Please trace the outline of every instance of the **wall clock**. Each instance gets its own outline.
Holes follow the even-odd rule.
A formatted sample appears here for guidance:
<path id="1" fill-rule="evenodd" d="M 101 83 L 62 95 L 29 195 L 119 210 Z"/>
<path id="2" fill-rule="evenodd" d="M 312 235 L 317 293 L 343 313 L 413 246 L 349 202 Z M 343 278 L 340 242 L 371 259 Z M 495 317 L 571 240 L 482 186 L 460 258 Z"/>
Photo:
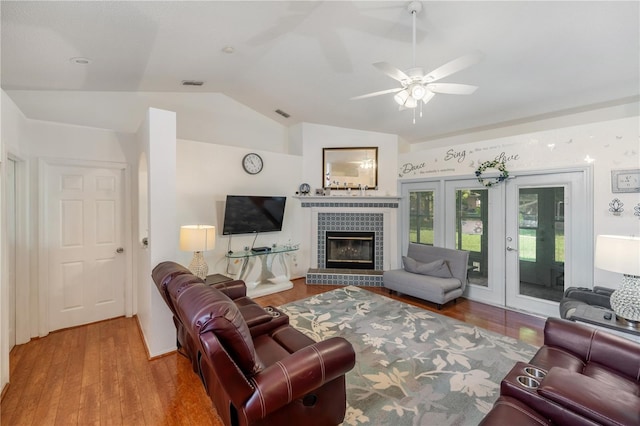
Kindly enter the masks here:
<path id="1" fill-rule="evenodd" d="M 258 154 L 254 153 L 250 153 L 245 155 L 242 161 L 242 165 L 245 171 L 246 172 L 253 175 L 260 173 L 263 169 L 264 163 L 262 159 Z"/>
<path id="2" fill-rule="evenodd" d="M 616 193 L 631 192 L 640 192 L 640 169 L 634 169 L 630 170 L 612 170 L 611 175 L 612 192 Z"/>

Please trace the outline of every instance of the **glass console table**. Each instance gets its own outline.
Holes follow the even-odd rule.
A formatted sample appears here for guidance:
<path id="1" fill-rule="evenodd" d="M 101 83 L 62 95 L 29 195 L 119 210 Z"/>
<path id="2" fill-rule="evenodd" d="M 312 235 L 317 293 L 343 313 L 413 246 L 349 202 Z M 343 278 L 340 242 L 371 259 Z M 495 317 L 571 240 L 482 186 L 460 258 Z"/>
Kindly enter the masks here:
<path id="1" fill-rule="evenodd" d="M 298 245 L 292 246 L 273 246 L 267 251 L 239 251 L 227 253 L 226 257 L 230 259 L 234 259 L 242 261 L 239 274 L 236 278 L 244 281 L 247 287 L 247 296 L 252 297 L 258 297 L 286 290 L 292 288 L 293 284 L 290 280 L 290 268 L 287 260 L 289 254 L 298 250 Z"/>

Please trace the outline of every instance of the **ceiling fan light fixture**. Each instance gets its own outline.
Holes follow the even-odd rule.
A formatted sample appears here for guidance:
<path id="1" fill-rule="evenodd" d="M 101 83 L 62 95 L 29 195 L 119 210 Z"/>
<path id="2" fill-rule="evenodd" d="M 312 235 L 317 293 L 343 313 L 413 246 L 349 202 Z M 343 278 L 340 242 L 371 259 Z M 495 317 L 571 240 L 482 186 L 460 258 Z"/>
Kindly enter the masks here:
<path id="1" fill-rule="evenodd" d="M 394 100 L 399 106 L 399 110 L 413 109 L 413 120 L 415 124 L 416 108 L 420 104 L 419 116 L 423 115 L 423 105 L 429 102 L 437 93 L 459 95 L 467 95 L 473 93 L 478 87 L 464 84 L 450 83 L 433 83 L 462 70 L 480 61 L 482 57 L 480 53 L 460 57 L 446 63 L 426 74 L 423 68 L 416 66 L 416 52 L 417 48 L 416 35 L 416 19 L 418 14 L 422 9 L 422 1 L 409 1 L 407 9 L 412 18 L 412 39 L 413 67 L 403 71 L 385 62 L 377 62 L 372 65 L 388 76 L 400 83 L 400 87 L 375 92 L 351 98 L 352 99 L 362 99 L 386 94 L 394 93 Z"/>
<path id="2" fill-rule="evenodd" d="M 402 106 L 406 104 L 404 103 L 410 98 L 410 94 L 408 90 L 407 89 L 403 89 L 394 96 L 394 99 L 397 104 Z"/>
<path id="3" fill-rule="evenodd" d="M 416 108 L 417 104 L 417 100 L 416 99 L 412 97 L 408 97 L 404 104 L 404 107 L 409 108 Z"/>
<path id="4" fill-rule="evenodd" d="M 421 100 L 426 94 L 426 89 L 423 85 L 419 84 L 413 84 L 411 88 L 411 96 L 416 100 Z"/>

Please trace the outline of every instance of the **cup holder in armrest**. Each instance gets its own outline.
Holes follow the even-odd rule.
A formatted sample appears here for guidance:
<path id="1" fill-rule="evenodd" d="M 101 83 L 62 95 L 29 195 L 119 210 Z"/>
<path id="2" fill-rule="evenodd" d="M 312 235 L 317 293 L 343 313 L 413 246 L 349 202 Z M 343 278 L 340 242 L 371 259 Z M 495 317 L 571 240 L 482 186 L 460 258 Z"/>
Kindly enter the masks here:
<path id="1" fill-rule="evenodd" d="M 530 376 L 517 376 L 516 379 L 519 384 L 526 388 L 531 389 L 535 389 L 539 387 L 540 386 L 540 382 L 536 379 Z"/>
<path id="2" fill-rule="evenodd" d="M 532 366 L 528 366 L 523 369 L 524 371 L 527 375 L 537 379 L 541 379 L 545 377 L 547 373 L 543 370 Z"/>
<path id="3" fill-rule="evenodd" d="M 265 311 L 275 318 L 279 317 L 282 314 L 271 306 L 266 306 L 268 307 L 264 307 Z"/>

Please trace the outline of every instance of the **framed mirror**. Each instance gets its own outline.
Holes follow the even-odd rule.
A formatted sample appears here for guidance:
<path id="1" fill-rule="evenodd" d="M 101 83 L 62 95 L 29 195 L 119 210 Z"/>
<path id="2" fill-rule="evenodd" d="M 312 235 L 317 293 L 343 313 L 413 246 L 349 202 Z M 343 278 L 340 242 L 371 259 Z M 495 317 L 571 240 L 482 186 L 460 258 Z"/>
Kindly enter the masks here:
<path id="1" fill-rule="evenodd" d="M 378 183 L 377 155 L 378 151 L 378 147 L 346 147 L 344 148 L 323 148 L 323 185 L 325 188 L 338 189 L 355 189 L 364 188 L 373 189 L 377 187 Z"/>

